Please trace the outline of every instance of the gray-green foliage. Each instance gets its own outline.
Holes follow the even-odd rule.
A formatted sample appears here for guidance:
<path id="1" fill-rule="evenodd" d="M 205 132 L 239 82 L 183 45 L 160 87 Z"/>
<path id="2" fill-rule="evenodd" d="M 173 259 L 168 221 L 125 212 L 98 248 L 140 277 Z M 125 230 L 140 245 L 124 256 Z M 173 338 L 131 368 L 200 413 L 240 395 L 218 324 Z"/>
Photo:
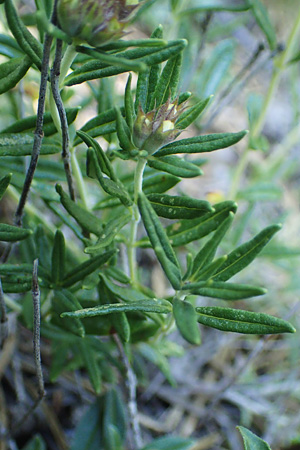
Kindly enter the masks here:
<path id="1" fill-rule="evenodd" d="M 29 208 L 25 215 L 26 226 L 18 227 L 5 223 L 0 223 L 0 242 L 20 242 L 21 261 L 16 264 L 14 258 L 0 266 L 2 285 L 5 293 L 24 293 L 31 290 L 32 261 L 39 258 L 39 279 L 42 306 L 46 304 L 42 319 L 42 334 L 51 341 L 53 356 L 51 375 L 53 380 L 67 368 L 86 370 L 96 394 L 103 393 L 103 383 L 112 381 L 106 364 L 117 365 L 116 358 L 106 356 L 115 350 L 111 340 L 99 340 L 98 336 L 118 335 L 132 353 L 147 354 L 169 378 L 167 364 L 156 344 L 170 324 L 175 323 L 182 337 L 191 345 L 201 345 L 200 324 L 219 330 L 249 334 L 294 333 L 294 326 L 283 320 L 266 314 L 220 306 L 195 306 L 194 298 L 201 296 L 229 302 L 262 295 L 267 291 L 260 286 L 227 281 L 251 264 L 281 226 L 276 224 L 268 226 L 251 239 L 222 254 L 227 231 L 233 227 L 237 204 L 229 199 L 212 205 L 206 200 L 167 192 L 181 182 L 182 178 L 196 178 L 202 174 L 203 161 L 189 159 L 189 155 L 218 151 L 236 144 L 246 136 L 247 131 L 206 134 L 188 138 L 176 139 L 185 128 L 197 121 L 209 103 L 210 97 L 198 98 L 189 103 L 190 92 L 180 92 L 179 85 L 182 60 L 187 43 L 185 39 L 163 40 L 162 26 L 153 31 L 151 39 L 131 41 L 116 40 L 98 49 L 76 46 L 77 56 L 62 85 L 73 86 L 96 80 L 91 89 L 101 89 L 100 80 L 130 71 L 138 72 L 137 89 L 133 90 L 131 73 L 128 79 L 122 105 L 112 105 L 89 120 L 75 133 L 78 108 L 66 109 L 66 115 L 71 132 L 71 146 L 81 148 L 79 165 L 74 152 L 72 161 L 78 193 L 76 200 L 72 200 L 61 185 L 65 179 L 56 155 L 61 151 L 60 135 L 57 131 L 55 112 L 52 108 L 44 114 L 44 138 L 41 150 L 42 159 L 36 173 L 32 202 L 37 208 Z M 112 388 L 94 403 L 83 417 L 76 431 L 71 449 L 124 449 L 126 423 L 123 401 L 118 391 Z M 29 31 L 18 15 L 12 0 L 4 0 L 7 23 L 13 37 L 0 35 L 0 50 L 9 60 L 0 65 L 1 94 L 9 93 L 24 77 L 31 66 L 34 71 L 40 70 L 43 46 Z M 15 121 L 0 132 L 0 199 L 5 196 L 9 184 L 20 190 L 24 181 L 20 164 L 24 156 L 31 154 L 36 116 L 29 116 Z M 266 11 L 259 0 L 237 2 L 208 0 L 185 11 L 186 16 L 203 11 L 252 11 L 272 51 L 276 46 L 276 36 Z M 148 285 L 143 285 L 144 270 L 138 267 L 135 253 L 138 247 L 142 254 L 145 247 L 151 248 L 172 290 L 166 298 L 158 298 Z M 192 441 L 165 437 L 154 442 L 151 449 L 189 449 Z M 245 449 L 269 449 L 268 445 L 240 426 Z M 181 255 L 191 243 L 196 251 L 189 254 L 187 269 L 182 263 Z M 44 448 L 41 439 L 37 437 L 25 447 L 29 449 Z M 100 137 L 106 141 L 106 150 L 96 141 Z M 217 70 L 217 59 L 206 70 Z M 172 8 L 175 12 L 179 2 L 172 1 Z M 43 2 L 38 2 L 40 10 L 44 10 Z M 71 355 L 71 361 L 65 362 L 66 355 Z M 138 240 L 137 228 L 143 236 Z M 176 221 L 167 224 L 164 218 Z"/>

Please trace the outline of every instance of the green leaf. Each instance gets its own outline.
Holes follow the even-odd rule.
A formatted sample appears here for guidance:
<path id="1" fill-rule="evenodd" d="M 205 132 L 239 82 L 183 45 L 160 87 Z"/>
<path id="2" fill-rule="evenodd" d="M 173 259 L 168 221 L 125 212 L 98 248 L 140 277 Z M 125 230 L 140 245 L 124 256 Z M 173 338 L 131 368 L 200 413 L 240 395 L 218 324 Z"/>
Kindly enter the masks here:
<path id="1" fill-rule="evenodd" d="M 225 201 L 213 206 L 215 211 L 207 213 L 203 216 L 197 219 L 185 220 L 180 221 L 168 226 L 166 230 L 169 237 L 170 241 L 173 246 L 181 246 L 201 238 L 205 236 L 216 229 L 223 221 L 227 219 L 230 212 L 235 213 L 237 206 L 235 202 Z"/>
<path id="2" fill-rule="evenodd" d="M 61 186 L 57 183 L 56 188 L 57 193 L 60 195 L 60 200 L 63 206 L 82 228 L 98 236 L 102 234 L 103 228 L 102 222 L 93 214 L 84 208 L 80 206 L 72 200 L 70 198 L 63 190 Z"/>
<path id="3" fill-rule="evenodd" d="M 69 450 L 99 450 L 103 446 L 102 437 L 102 431 L 100 425 L 102 420 L 103 410 L 103 400 L 98 398 L 94 402 L 88 409 L 81 418 L 81 419 L 75 430 L 74 436 L 72 440 L 71 449 Z"/>
<path id="4" fill-rule="evenodd" d="M 109 291 L 117 298 L 129 303 L 136 302 L 136 303 L 141 302 L 152 300 L 153 299 L 149 297 L 139 291 L 135 289 L 133 289 L 127 286 L 126 287 L 118 285 L 112 282 L 101 272 L 100 277 Z M 165 305 L 165 302 L 162 304 Z"/>
<path id="5" fill-rule="evenodd" d="M 22 447 L 22 450 L 46 450 L 46 444 L 42 437 L 38 434 L 37 434 L 24 446 L 26 447 Z"/>
<path id="6" fill-rule="evenodd" d="M 119 57 L 125 58 L 131 60 L 136 60 L 150 66 L 161 63 L 180 53 L 187 45 L 187 41 L 183 39 L 168 42 L 167 46 L 161 47 L 156 47 L 158 46 L 139 48 L 118 53 Z M 65 82 L 66 87 L 82 83 L 89 80 L 103 78 L 113 76 L 127 71 L 125 68 L 108 66 L 96 60 L 92 60 L 84 64 L 78 69 L 74 70 L 71 74 L 66 77 Z"/>
<path id="7" fill-rule="evenodd" d="M 244 446 L 244 450 L 271 450 L 270 446 L 264 441 L 249 430 L 241 426 L 238 426 L 237 428 L 241 434 L 243 441 Z"/>
<path id="8" fill-rule="evenodd" d="M 52 306 L 54 310 L 59 316 L 65 311 L 72 311 L 76 310 L 82 306 L 78 301 L 76 297 L 70 292 L 66 290 L 58 291 L 57 289 L 54 293 L 54 296 L 52 300 Z M 68 319 L 65 321 L 63 321 L 63 325 L 65 326 L 76 335 L 83 338 L 85 335 L 85 330 L 83 325 L 79 318 L 75 317 L 77 318 Z"/>
<path id="9" fill-rule="evenodd" d="M 181 158 L 174 156 L 170 156 L 160 157 L 152 156 L 147 158 L 147 162 L 148 166 L 156 170 L 162 171 L 182 178 L 191 178 L 196 177 L 203 174 L 202 170 L 196 165 Z"/>
<path id="10" fill-rule="evenodd" d="M 87 336 L 79 341 L 78 342 L 78 349 L 83 360 L 85 369 L 87 370 L 91 383 L 94 389 L 96 394 L 100 394 L 102 387 L 100 367 L 99 366 L 96 353 L 93 347 L 91 346 L 89 337 Z"/>
<path id="11" fill-rule="evenodd" d="M 150 203 L 144 194 L 140 193 L 138 200 L 138 206 L 144 225 L 153 248 L 160 263 L 167 277 L 174 288 L 175 289 L 180 289 L 181 279 L 180 267 L 167 235 Z"/>
<path id="12" fill-rule="evenodd" d="M 34 132 L 36 126 L 37 116 L 33 115 L 28 117 L 18 120 L 1 131 L 0 134 L 28 132 Z M 50 136 L 58 132 L 55 126 L 50 112 L 45 112 L 43 121 L 44 125 L 43 128 L 44 136 Z M 78 112 L 80 108 L 67 108 L 66 112 L 68 123 L 69 125 L 74 122 L 77 116 Z"/>
<path id="13" fill-rule="evenodd" d="M 163 104 L 167 102 L 168 98 L 173 99 L 176 95 L 182 61 L 182 53 L 180 53 L 172 58 L 168 60 L 156 85 L 155 90 L 152 96 L 151 103 L 149 106 L 149 109 L 158 108 Z"/>
<path id="14" fill-rule="evenodd" d="M 173 301 L 173 312 L 177 327 L 183 338 L 193 345 L 200 345 L 201 341 L 201 337 L 199 328 L 197 322 L 197 315 L 195 310 L 193 306 L 187 301 L 178 299 L 175 297 Z"/>
<path id="15" fill-rule="evenodd" d="M 97 137 L 116 132 L 116 108 L 111 108 L 101 113 L 94 117 L 85 124 L 80 130 L 81 131 L 88 132 L 90 137 Z M 74 145 L 77 145 L 82 141 L 77 137 L 74 142 Z M 122 116 L 125 112 L 123 107 L 120 108 Z"/>
<path id="16" fill-rule="evenodd" d="M 194 14 L 198 12 L 207 11 L 231 11 L 238 12 L 247 11 L 250 7 L 248 1 L 224 0 L 201 0 L 201 4 L 194 8 L 188 8 L 180 13 L 185 14 L 183 15 L 190 14 Z"/>
<path id="17" fill-rule="evenodd" d="M 111 244 L 114 240 L 119 231 L 123 229 L 125 225 L 129 222 L 132 216 L 131 212 L 126 212 L 121 215 L 119 215 L 108 222 L 103 228 L 103 230 L 99 237 L 99 238 L 95 245 L 90 246 L 86 247 L 84 251 L 89 254 L 97 253 L 105 247 Z"/>
<path id="18" fill-rule="evenodd" d="M 135 148 L 131 140 L 131 133 L 126 121 L 122 115 L 120 110 L 116 107 L 116 129 L 119 142 L 122 149 L 129 152 Z"/>
<path id="19" fill-rule="evenodd" d="M 129 323 L 126 314 L 123 312 L 119 312 L 117 313 L 112 313 L 111 315 L 112 323 L 112 327 L 118 334 L 122 341 L 126 343 L 129 342 L 131 332 Z"/>
<path id="20" fill-rule="evenodd" d="M 97 141 L 93 139 L 93 138 L 83 131 L 77 131 L 77 134 L 88 147 L 92 147 L 95 151 L 98 163 L 102 172 L 106 174 L 111 180 L 117 181 L 116 174 L 115 176 L 114 170 L 111 163 L 106 154 L 101 147 Z M 89 159 L 87 161 L 87 173 L 89 177 L 96 178 L 96 173 L 95 168 L 91 166 Z"/>
<path id="21" fill-rule="evenodd" d="M 169 190 L 177 184 L 181 179 L 173 175 L 170 175 L 166 173 L 162 174 L 153 174 L 153 172 L 150 174 L 145 174 L 142 187 L 143 191 L 146 195 L 153 193 L 163 193 Z"/>
<path id="22" fill-rule="evenodd" d="M 4 176 L 0 179 L 0 200 L 2 199 L 3 195 L 4 195 L 6 190 L 9 185 L 12 175 L 12 173 L 9 174 Z"/>
<path id="23" fill-rule="evenodd" d="M 31 60 L 27 57 L 21 57 L 13 58 L 9 61 L 1 64 L 0 67 L 0 94 L 4 93 L 16 86 L 16 85 L 25 75 L 31 65 Z"/>
<path id="24" fill-rule="evenodd" d="M 227 259 L 227 255 L 223 255 L 210 263 L 203 266 L 203 267 L 198 273 L 197 271 L 197 276 L 195 279 L 198 281 L 208 280 L 216 273 L 219 268 Z"/>
<path id="25" fill-rule="evenodd" d="M 160 73 L 160 68 L 159 64 L 155 64 L 157 65 L 152 65 L 149 72 L 148 79 L 147 99 L 146 106 L 144 110 L 145 112 L 149 112 L 150 106 L 155 89 L 159 79 Z M 153 32 L 151 36 L 151 40 L 155 38 L 163 38 L 163 30 L 161 25 L 159 25 Z"/>
<path id="26" fill-rule="evenodd" d="M 0 156 L 12 156 L 14 157 L 31 155 L 34 138 L 33 134 L 19 133 L 20 134 L 8 133 L 4 134 L 0 134 Z M 44 138 L 41 150 L 41 155 L 53 154 L 61 152 L 61 146 L 60 142 L 55 139 Z"/>
<path id="27" fill-rule="evenodd" d="M 146 108 L 146 106 L 148 87 L 150 69 L 148 67 L 148 70 L 142 73 L 139 73 L 138 79 L 137 80 L 136 91 L 134 108 L 134 112 L 137 113 L 139 107 L 141 107 L 144 112 Z"/>
<path id="28" fill-rule="evenodd" d="M 131 303 L 115 303 L 111 304 L 99 305 L 94 307 L 82 309 L 76 311 L 68 312 L 64 312 L 60 317 L 75 317 L 80 318 L 93 317 L 97 316 L 110 314 L 114 313 L 135 312 L 150 312 L 162 314 L 167 314 L 171 312 L 172 308 L 166 304 L 162 305 L 156 300 L 148 299 L 150 300 L 141 300 L 137 302 L 132 301 Z"/>
<path id="29" fill-rule="evenodd" d="M 105 393 L 104 403 L 103 426 L 102 431 L 106 450 L 117 450 L 115 444 L 115 439 L 112 439 L 113 435 L 110 431 L 112 425 L 118 433 L 122 442 L 125 439 L 127 426 L 126 413 L 126 409 L 123 401 L 121 397 L 120 392 L 116 389 L 112 389 Z"/>
<path id="30" fill-rule="evenodd" d="M 258 24 L 264 33 L 266 37 L 271 50 L 273 51 L 276 49 L 277 43 L 276 33 L 273 25 L 270 20 L 267 10 L 260 0 L 248 0 L 249 6 L 251 6 L 253 13 Z"/>
<path id="31" fill-rule="evenodd" d="M 4 34 L 0 34 L 0 54 L 1 54 L 10 58 L 13 58 L 18 57 L 23 55 L 23 52 L 15 40 L 10 36 Z"/>
<path id="32" fill-rule="evenodd" d="M 130 196 L 127 191 L 124 187 L 120 182 L 116 182 L 103 176 L 102 172 L 98 163 L 96 152 L 92 147 L 88 151 L 88 156 L 94 168 L 99 183 L 104 191 L 108 194 L 118 199 L 126 206 L 131 206 L 133 202 Z"/>
<path id="33" fill-rule="evenodd" d="M 215 281 L 225 281 L 229 279 L 239 272 L 251 263 L 271 239 L 275 233 L 281 229 L 281 225 L 272 225 L 264 229 L 251 240 L 245 243 L 238 247 L 229 254 L 227 259 L 217 272 L 213 277 Z"/>
<path id="34" fill-rule="evenodd" d="M 263 313 L 259 313 L 220 307 L 197 307 L 196 310 L 199 315 L 197 320 L 204 325 L 224 331 L 229 331 L 247 334 L 266 334 L 293 333 L 296 331 L 290 323 L 283 320 Z"/>
<path id="35" fill-rule="evenodd" d="M 262 182 L 264 183 L 256 183 L 248 187 L 249 188 L 239 190 L 238 199 L 244 199 L 251 202 L 272 201 L 278 201 L 282 198 L 283 194 L 283 190 L 277 184 L 273 183 L 268 183 Z"/>
<path id="36" fill-rule="evenodd" d="M 209 281 L 206 286 L 203 286 L 203 282 L 193 283 L 185 285 L 185 288 L 189 290 L 192 294 L 197 294 L 202 296 L 215 298 L 233 301 L 234 300 L 238 300 L 256 296 L 263 295 L 267 292 L 265 289 L 259 287 L 243 284 L 228 283 L 224 282 L 219 282 Z"/>
<path id="37" fill-rule="evenodd" d="M 172 143 L 168 144 L 155 153 L 156 156 L 163 156 L 181 153 L 197 153 L 210 152 L 216 150 L 223 149 L 235 144 L 241 140 L 247 133 L 247 131 L 243 131 L 236 133 L 222 133 L 199 136 L 176 141 Z"/>
<path id="38" fill-rule="evenodd" d="M 88 260 L 82 263 L 67 273 L 64 277 L 61 283 L 62 287 L 69 287 L 82 280 L 87 276 L 102 266 L 116 253 L 113 249 L 102 254 Z"/>
<path id="39" fill-rule="evenodd" d="M 232 223 L 234 217 L 234 213 L 230 211 L 227 217 L 220 224 L 213 235 L 200 250 L 195 257 L 193 263 L 190 280 L 198 280 L 199 275 L 202 274 L 203 269 L 205 270 L 206 267 L 213 259 L 218 247 Z"/>
<path id="40" fill-rule="evenodd" d="M 130 73 L 128 77 L 127 84 L 126 84 L 124 100 L 125 112 L 126 121 L 130 131 L 131 133 L 133 129 L 133 125 L 135 117 L 134 105 L 132 93 L 131 88 L 132 74 Z"/>
<path id="41" fill-rule="evenodd" d="M 40 42 L 38 42 L 35 38 L 29 31 L 19 17 L 13 4 L 13 0 L 5 0 L 5 11 L 8 24 L 9 27 L 18 44 L 35 65 L 36 64 L 39 69 L 42 65 L 42 58 L 43 48 Z"/>
<path id="42" fill-rule="evenodd" d="M 195 443 L 193 440 L 186 438 L 171 436 L 164 436 L 166 437 L 159 438 L 152 440 L 150 444 L 149 444 L 141 450 L 191 450 Z"/>
<path id="43" fill-rule="evenodd" d="M 234 54 L 236 43 L 233 39 L 222 39 L 214 48 L 210 53 L 201 66 L 201 70 L 197 74 L 197 86 L 198 88 L 196 92 L 199 98 L 207 97 L 210 95 L 215 94 L 225 80 L 230 77 L 229 70 L 234 58 Z M 226 29 L 225 34 L 228 34 L 228 29 Z"/>
<path id="44" fill-rule="evenodd" d="M 0 223 L 0 241 L 13 242 L 14 242 L 25 239 L 30 236 L 33 232 L 29 229 L 26 229 L 6 224 L 4 224 Z"/>
<path id="45" fill-rule="evenodd" d="M 208 104 L 212 96 L 209 96 L 209 97 L 203 100 L 201 100 L 193 106 L 185 110 L 180 116 L 177 120 L 175 124 L 176 129 L 184 130 L 186 128 L 196 120 L 206 107 Z"/>
<path id="46" fill-rule="evenodd" d="M 57 230 L 54 239 L 52 254 L 51 266 L 52 280 L 55 284 L 63 279 L 65 272 L 65 242 L 63 233 L 59 230 Z"/>
<path id="47" fill-rule="evenodd" d="M 213 212 L 214 210 L 208 201 L 201 200 L 195 199 L 185 196 L 181 197 L 177 196 L 172 196 L 164 194 L 149 194 L 147 197 L 150 202 L 152 207 L 159 216 L 171 219 L 191 219 L 202 216 L 208 212 Z"/>

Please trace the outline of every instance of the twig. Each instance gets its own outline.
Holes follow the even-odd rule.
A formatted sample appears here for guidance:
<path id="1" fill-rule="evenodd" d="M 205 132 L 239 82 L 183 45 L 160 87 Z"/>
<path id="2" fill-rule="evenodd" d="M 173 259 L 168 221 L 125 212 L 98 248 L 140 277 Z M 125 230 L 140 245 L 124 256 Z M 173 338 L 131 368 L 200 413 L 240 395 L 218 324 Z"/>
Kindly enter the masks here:
<path id="1" fill-rule="evenodd" d="M 32 287 L 33 311 L 34 311 L 33 322 L 33 340 L 34 356 L 35 366 L 38 383 L 38 394 L 36 399 L 33 404 L 17 423 L 13 425 L 12 430 L 18 430 L 27 420 L 40 403 L 45 395 L 44 382 L 41 362 L 40 343 L 40 293 L 38 281 L 38 259 L 36 259 L 33 264 Z"/>
<path id="2" fill-rule="evenodd" d="M 38 259 L 36 259 L 33 264 L 32 290 L 32 294 L 34 315 L 34 323 L 33 321 L 34 333 L 33 337 L 34 355 L 35 363 L 38 382 L 38 387 L 39 401 L 43 398 L 45 394 L 44 383 L 42 369 L 41 361 L 40 340 L 40 292 L 38 282 Z"/>
<path id="3" fill-rule="evenodd" d="M 142 441 L 141 432 L 137 416 L 138 412 L 137 407 L 136 392 L 136 388 L 137 382 L 135 374 L 130 365 L 128 358 L 126 354 L 122 343 L 120 339 L 117 334 L 114 334 L 113 337 L 118 349 L 121 358 L 123 363 L 126 370 L 126 385 L 128 393 L 128 402 L 129 424 L 132 434 L 132 444 L 131 449 L 136 450 L 140 449 L 143 445 Z"/>
<path id="4" fill-rule="evenodd" d="M 45 104 L 48 76 L 48 71 L 52 38 L 49 34 L 46 34 L 44 43 L 42 63 L 41 77 L 38 106 L 36 128 L 34 135 L 34 140 L 30 163 L 29 167 L 27 171 L 19 203 L 15 214 L 14 223 L 18 226 L 22 226 L 22 218 L 24 209 L 27 199 L 39 157 L 43 136 L 43 128 Z"/>
<path id="5" fill-rule="evenodd" d="M 72 200 L 75 200 L 75 193 L 73 183 L 71 167 L 70 159 L 69 144 L 69 140 L 68 123 L 66 114 L 62 99 L 61 98 L 59 85 L 60 77 L 60 72 L 62 57 L 62 41 L 59 39 L 57 40 L 55 57 L 51 71 L 51 85 L 53 97 L 57 108 L 60 119 L 61 124 L 62 142 L 62 156 L 64 164 L 64 167 L 67 179 L 70 196 Z"/>
<path id="6" fill-rule="evenodd" d="M 4 342 L 7 337 L 7 320 L 6 307 L 5 303 L 3 290 L 2 288 L 1 277 L 0 280 L 0 312 L 1 316 L 0 327 L 0 349 L 2 349 L 3 345 Z"/>

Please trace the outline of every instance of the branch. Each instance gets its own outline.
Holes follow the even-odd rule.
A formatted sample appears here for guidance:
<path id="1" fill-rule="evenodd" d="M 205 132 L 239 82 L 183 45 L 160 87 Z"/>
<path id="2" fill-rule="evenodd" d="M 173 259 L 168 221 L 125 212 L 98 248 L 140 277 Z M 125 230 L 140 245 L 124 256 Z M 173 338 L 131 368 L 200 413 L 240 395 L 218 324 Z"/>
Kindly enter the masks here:
<path id="1" fill-rule="evenodd" d="M 62 40 L 59 39 L 57 40 L 55 57 L 51 71 L 51 85 L 53 97 L 57 108 L 60 119 L 61 124 L 62 142 L 62 156 L 64 164 L 64 167 L 67 179 L 70 196 L 72 200 L 75 200 L 75 193 L 73 183 L 71 167 L 70 159 L 69 144 L 69 140 L 68 123 L 66 114 L 62 99 L 61 98 L 59 85 L 60 77 L 60 73 L 62 57 Z"/>
<path id="2" fill-rule="evenodd" d="M 119 353 L 126 371 L 126 379 L 125 381 L 127 390 L 128 400 L 127 407 L 128 405 L 129 421 L 129 426 L 131 430 L 132 436 L 132 444 L 131 449 L 136 450 L 140 449 L 143 445 L 142 441 L 141 432 L 137 415 L 138 415 L 136 395 L 136 390 L 137 382 L 135 374 L 131 367 L 127 356 L 125 352 L 124 347 L 118 335 L 114 333 L 113 337 L 117 346 Z"/>

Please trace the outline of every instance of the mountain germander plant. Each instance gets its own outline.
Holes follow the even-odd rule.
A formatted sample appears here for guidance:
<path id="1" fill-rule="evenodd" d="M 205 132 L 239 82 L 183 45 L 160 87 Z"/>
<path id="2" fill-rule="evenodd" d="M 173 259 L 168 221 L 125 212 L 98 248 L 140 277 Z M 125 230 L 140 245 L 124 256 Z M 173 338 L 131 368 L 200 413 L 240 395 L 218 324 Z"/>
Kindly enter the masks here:
<path id="1" fill-rule="evenodd" d="M 39 38 L 35 37 L 21 19 L 12 0 L 3 0 L 8 29 L 12 32 L 1 36 L 1 51 L 9 59 L 0 65 L 0 93 L 7 95 L 29 75 L 40 79 L 37 116 L 20 117 L 0 132 L 0 198 L 9 194 L 18 201 L 13 225 L 0 223 L 0 241 L 8 243 L 2 246 L 1 279 L 1 336 L 3 340 L 7 310 L 15 310 L 22 324 L 33 330 L 35 362 L 38 379 L 38 403 L 45 395 L 39 345 L 39 333 L 51 343 L 52 361 L 49 377 L 53 381 L 64 371 L 82 369 L 88 374 L 95 395 L 99 397 L 88 414 L 97 418 L 88 443 L 80 447 L 108 450 L 172 448 L 171 441 L 157 447 L 155 439 L 149 446 L 144 446 L 137 415 L 135 358 L 160 353 L 159 347 L 175 325 L 184 339 L 201 350 L 200 324 L 227 332 L 262 335 L 295 332 L 291 324 L 274 316 L 233 308 L 232 301 L 263 295 L 266 291 L 261 287 L 228 281 L 252 262 L 281 226 L 271 225 L 227 254 L 216 253 L 232 224 L 237 207 L 236 202 L 226 201 L 216 204 L 186 195 L 177 195 L 175 187 L 183 179 L 197 179 L 202 173 L 200 166 L 204 160 L 189 159 L 189 155 L 216 151 L 233 145 L 243 139 L 247 132 L 209 134 L 186 138 L 180 136 L 201 114 L 210 102 L 210 97 L 195 101 L 190 92 L 180 92 L 179 85 L 182 54 L 187 44 L 185 40 L 164 41 L 162 27 L 158 26 L 149 39 L 124 39 L 126 27 L 142 5 L 127 0 L 72 0 L 36 1 L 36 11 L 31 18 L 39 33 Z M 84 83 L 88 85 L 98 100 L 98 114 L 78 129 L 76 119 L 79 108 L 68 107 L 68 87 L 79 88 Z M 139 264 L 145 249 L 151 249 L 161 267 L 169 286 L 164 298 L 159 298 L 149 280 L 149 273 Z M 109 77 L 129 72 L 122 104 L 106 104 Z M 268 449 L 268 445 L 245 428 L 240 427 L 245 449 Z M 201 296 L 228 302 L 230 306 L 197 306 Z M 77 450 L 77 439 L 85 439 L 84 425 L 78 425 L 70 450 Z M 120 376 L 125 385 L 127 398 L 124 404 L 117 386 Z M 4 432 L 4 438 L 12 438 L 17 425 L 13 423 Z M 34 307 L 34 320 L 28 320 L 28 306 L 32 296 Z M 24 178 L 23 161 L 28 154 L 31 158 Z M 138 74 L 136 87 L 132 87 L 132 71 Z M 77 157 L 76 148 L 84 150 L 84 156 Z"/>

